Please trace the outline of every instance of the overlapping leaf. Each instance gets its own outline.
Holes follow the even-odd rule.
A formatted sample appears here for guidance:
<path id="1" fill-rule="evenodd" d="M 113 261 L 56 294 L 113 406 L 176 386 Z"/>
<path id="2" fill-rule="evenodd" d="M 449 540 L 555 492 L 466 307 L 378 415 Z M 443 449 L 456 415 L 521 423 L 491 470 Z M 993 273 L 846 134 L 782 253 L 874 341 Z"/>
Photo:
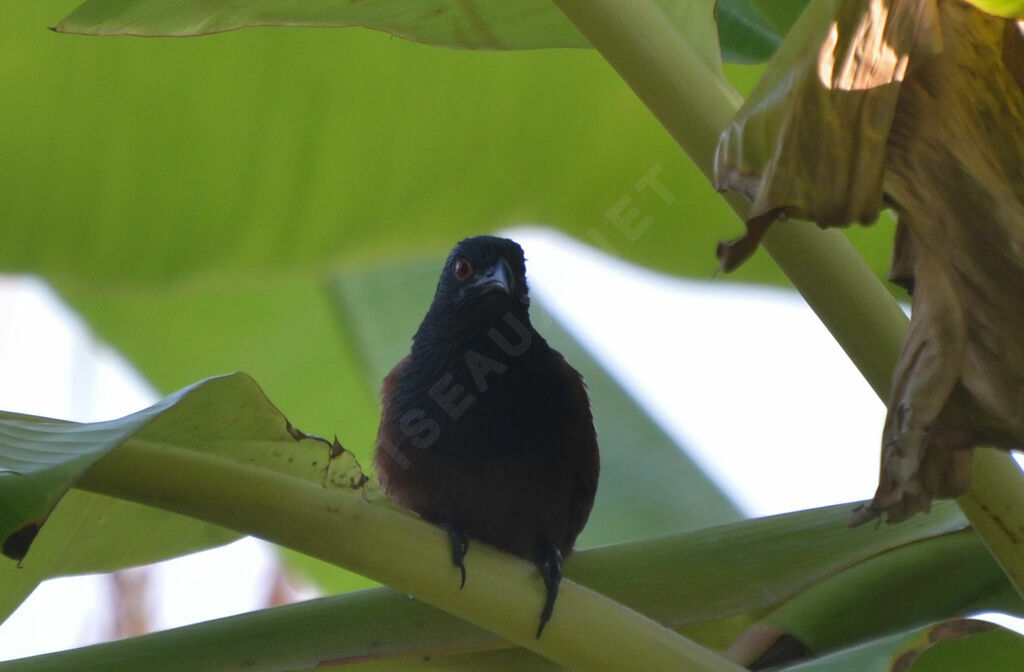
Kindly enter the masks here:
<path id="1" fill-rule="evenodd" d="M 201 35 L 260 26 L 303 26 L 334 27 L 361 26 L 383 31 L 414 41 L 440 46 L 499 50 L 550 47 L 587 47 L 587 42 L 548 0 L 520 0 L 513 3 L 490 0 L 459 2 L 452 0 L 419 0 L 411 2 L 391 2 L 384 0 L 340 3 L 331 1 L 291 2 L 252 0 L 245 2 L 190 0 L 89 0 L 56 25 L 56 31 L 73 33 L 181 36 Z"/>
<path id="2" fill-rule="evenodd" d="M 727 62 L 754 63 L 767 61 L 777 50 L 790 26 L 806 3 L 802 0 L 769 3 L 755 2 L 748 0 L 721 0 L 716 4 L 717 19 L 723 57 Z"/>
<path id="3" fill-rule="evenodd" d="M 227 0 L 88 0 L 55 26 L 58 32 L 106 35 L 195 36 L 259 26 L 347 27 L 360 26 L 386 32 L 409 40 L 437 46 L 479 50 L 509 50 L 566 47 L 588 47 L 589 43 L 550 0 L 519 0 L 512 2 L 497 0 L 415 0 L 400 2 L 373 0 L 355 3 L 340 3 L 327 0 L 282 2 L 274 0 L 252 0 L 240 3 Z M 681 3 L 670 0 L 657 0 L 668 22 L 677 27 L 716 71 L 721 65 L 714 19 L 714 3 L 710 0 Z"/>
<path id="4" fill-rule="evenodd" d="M 142 565 L 224 544 L 240 538 L 237 532 L 189 517 L 119 499 L 73 489 L 62 498 L 32 543 L 31 551 L 22 564 L 0 557 L 0 621 L 5 620 L 42 581 L 54 577 L 113 571 L 126 567 Z"/>
<path id="5" fill-rule="evenodd" d="M 676 628 L 711 619 L 724 634 L 737 627 L 728 617 L 757 613 L 833 581 L 850 582 L 869 592 L 878 566 L 917 572 L 922 582 L 940 583 L 949 562 L 957 562 L 962 571 L 993 579 L 992 585 L 979 592 L 948 584 L 935 586 L 935 596 L 949 609 L 962 609 L 979 599 L 990 599 L 1006 581 L 972 532 L 962 530 L 964 522 L 952 505 L 940 505 L 932 515 L 895 528 L 848 530 L 843 523 L 850 505 L 842 505 L 580 552 L 566 564 L 567 575 Z M 253 670 L 281 670 L 325 660 L 371 669 L 385 661 L 390 669 L 416 669 L 426 656 L 445 669 L 473 669 L 513 663 L 520 669 L 547 669 L 550 664 L 524 651 L 493 651 L 503 644 L 493 635 L 390 590 L 382 588 L 220 620 L 141 638 L 0 666 L 5 671 L 60 668 L 121 670 L 163 659 L 168 670 L 209 669 L 244 657 Z M 967 563 L 963 554 L 950 558 L 944 552 L 955 546 L 978 549 Z M 841 626 L 844 602 L 836 601 L 829 617 Z M 890 621 L 876 628 L 883 632 L 907 621 Z M 693 636 L 710 637 L 714 632 L 706 628 Z M 919 610 L 919 618 L 929 618 L 929 612 Z M 849 624 L 861 632 L 866 624 Z"/>
<path id="6" fill-rule="evenodd" d="M 1024 3 L 1019 0 L 967 0 L 971 4 L 984 11 L 995 15 L 1010 18 L 1017 18 L 1024 17 Z"/>
<path id="7" fill-rule="evenodd" d="M 68 492 L 87 470 L 124 442 L 140 442 L 172 452 L 186 446 L 193 450 L 216 445 L 222 460 L 234 448 L 241 463 L 272 463 L 277 471 L 320 474 L 329 448 L 321 442 L 299 442 L 300 436 L 247 375 L 239 374 L 210 379 L 181 390 L 149 408 L 119 420 L 84 424 L 5 414 L 0 419 L 0 500 L 0 532 L 5 540 L 5 553 L 15 560 L 3 560 L 0 575 L 12 579 L 3 583 L 0 608 L 5 615 L 18 604 L 40 580 L 56 575 L 110 570 L 157 560 L 235 539 L 239 534 L 194 519 L 90 493 Z M 164 482 L 182 478 L 183 474 L 168 473 L 151 486 L 156 490 Z M 52 523 L 47 518 L 61 500 Z M 39 544 L 32 543 L 40 530 Z"/>
<path id="8" fill-rule="evenodd" d="M 959 672 L 966 669 L 983 669 L 987 672 L 1010 672 L 1018 669 L 1024 647 L 1024 639 L 1018 634 L 979 620 L 957 619 L 929 625 L 893 635 L 882 639 L 788 668 L 794 672 Z"/>
<path id="9" fill-rule="evenodd" d="M 202 382 L 173 394 L 147 409 L 114 421 L 86 424 L 72 423 L 8 414 L 0 415 L 0 537 L 3 541 L 4 556 L 20 561 L 25 557 L 33 540 L 57 503 L 78 480 L 83 472 L 119 445 L 148 427 L 158 427 L 157 419 L 187 427 L 195 424 L 218 432 L 222 423 L 250 433 L 253 429 L 240 424 L 238 413 L 251 401 L 254 385 L 246 376 L 233 376 Z M 287 423 L 267 402 L 264 412 L 282 425 Z M 265 423 L 267 418 L 247 418 Z"/>

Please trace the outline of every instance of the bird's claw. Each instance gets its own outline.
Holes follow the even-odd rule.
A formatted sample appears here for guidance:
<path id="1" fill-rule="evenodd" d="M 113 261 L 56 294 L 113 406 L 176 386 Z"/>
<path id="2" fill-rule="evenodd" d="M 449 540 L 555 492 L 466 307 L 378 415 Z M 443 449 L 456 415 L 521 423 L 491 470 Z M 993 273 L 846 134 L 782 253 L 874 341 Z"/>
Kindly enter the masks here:
<path id="1" fill-rule="evenodd" d="M 544 580 L 547 593 L 536 636 L 539 639 L 547 623 L 551 618 L 555 602 L 557 598 L 562 572 L 562 556 L 559 550 L 550 544 L 544 544 L 539 549 L 540 561 L 536 564 Z"/>
<path id="2" fill-rule="evenodd" d="M 451 523 L 441 523 L 440 526 L 448 533 L 451 543 L 453 565 L 459 568 L 461 576 L 460 589 L 464 588 L 466 580 L 466 571 L 464 562 L 464 558 L 468 550 L 469 542 L 468 537 L 464 530 L 460 527 Z"/>

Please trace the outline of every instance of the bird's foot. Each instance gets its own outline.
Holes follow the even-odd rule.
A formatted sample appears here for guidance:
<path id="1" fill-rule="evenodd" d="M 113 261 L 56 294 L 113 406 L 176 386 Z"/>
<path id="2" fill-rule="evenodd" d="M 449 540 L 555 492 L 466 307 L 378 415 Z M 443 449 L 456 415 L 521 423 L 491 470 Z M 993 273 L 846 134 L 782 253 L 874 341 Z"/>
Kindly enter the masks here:
<path id="1" fill-rule="evenodd" d="M 562 576 L 562 556 L 559 550 L 549 543 L 545 542 L 538 546 L 538 559 L 537 566 L 544 580 L 547 593 L 545 603 L 541 615 L 536 637 L 540 637 L 553 612 L 553 608 L 558 595 L 559 586 Z"/>
<path id="2" fill-rule="evenodd" d="M 469 541 L 467 534 L 461 527 L 451 523 L 443 522 L 438 525 L 448 533 L 451 543 L 453 565 L 459 568 L 461 575 L 460 590 L 465 586 L 466 578 L 466 571 L 464 561 L 464 557 L 468 551 Z"/>

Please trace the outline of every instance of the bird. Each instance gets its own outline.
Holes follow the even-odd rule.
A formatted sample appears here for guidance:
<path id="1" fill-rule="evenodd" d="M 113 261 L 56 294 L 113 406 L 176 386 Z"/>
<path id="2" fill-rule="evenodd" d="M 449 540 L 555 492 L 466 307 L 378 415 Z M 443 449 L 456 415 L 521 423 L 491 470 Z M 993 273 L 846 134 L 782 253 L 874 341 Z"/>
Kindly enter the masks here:
<path id="1" fill-rule="evenodd" d="M 600 467 L 599 449 L 587 389 L 581 374 L 532 327 L 523 249 L 511 239 L 482 235 L 458 241 L 444 264 L 432 302 L 413 337 L 410 352 L 386 375 L 381 388 L 382 410 L 373 462 L 384 492 L 397 505 L 446 530 L 451 542 L 452 562 L 461 572 L 460 590 L 466 583 L 465 559 L 470 537 L 535 563 L 545 583 L 546 597 L 536 635 L 538 639 L 552 615 L 562 575 L 562 562 L 573 550 L 574 542 L 588 520 L 596 494 Z"/>

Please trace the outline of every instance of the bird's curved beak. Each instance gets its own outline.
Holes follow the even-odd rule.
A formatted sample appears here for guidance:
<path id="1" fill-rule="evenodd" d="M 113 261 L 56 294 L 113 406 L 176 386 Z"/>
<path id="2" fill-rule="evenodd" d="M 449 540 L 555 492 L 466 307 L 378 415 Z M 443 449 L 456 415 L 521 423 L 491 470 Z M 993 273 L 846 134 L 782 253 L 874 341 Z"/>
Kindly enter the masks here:
<path id="1" fill-rule="evenodd" d="M 499 291 L 511 296 L 515 290 L 516 284 L 516 280 L 511 268 L 508 263 L 504 258 L 500 258 L 497 263 L 486 269 L 482 272 L 478 273 L 477 278 L 473 284 L 484 293 Z"/>

